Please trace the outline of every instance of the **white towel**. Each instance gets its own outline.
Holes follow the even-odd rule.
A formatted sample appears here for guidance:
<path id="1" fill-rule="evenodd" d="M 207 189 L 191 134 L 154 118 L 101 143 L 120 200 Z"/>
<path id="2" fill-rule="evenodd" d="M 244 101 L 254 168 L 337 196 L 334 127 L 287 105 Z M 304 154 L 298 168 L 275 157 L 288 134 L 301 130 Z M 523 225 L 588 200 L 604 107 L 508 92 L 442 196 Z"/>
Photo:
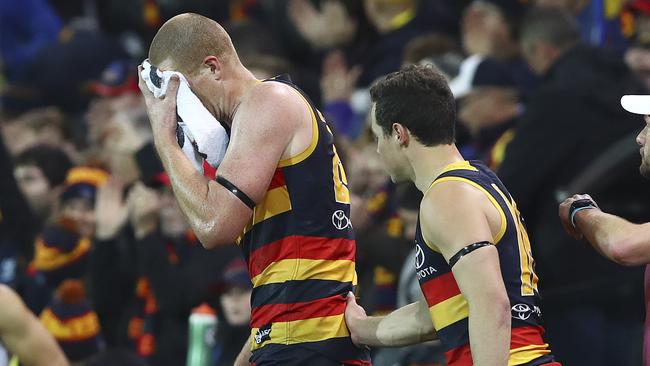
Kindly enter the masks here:
<path id="1" fill-rule="evenodd" d="M 178 124 L 180 128 L 177 136 L 179 145 L 198 171 L 203 171 L 203 162 L 204 158 L 212 167 L 218 167 L 224 157 L 229 141 L 228 134 L 224 128 L 204 106 L 198 98 L 191 90 L 187 81 L 181 73 L 173 71 L 161 71 L 149 63 L 148 59 L 142 62 L 143 69 L 141 75 L 151 92 L 158 98 L 164 97 L 171 76 L 175 74 L 179 76 L 180 83 L 177 95 L 177 115 L 179 119 Z"/>

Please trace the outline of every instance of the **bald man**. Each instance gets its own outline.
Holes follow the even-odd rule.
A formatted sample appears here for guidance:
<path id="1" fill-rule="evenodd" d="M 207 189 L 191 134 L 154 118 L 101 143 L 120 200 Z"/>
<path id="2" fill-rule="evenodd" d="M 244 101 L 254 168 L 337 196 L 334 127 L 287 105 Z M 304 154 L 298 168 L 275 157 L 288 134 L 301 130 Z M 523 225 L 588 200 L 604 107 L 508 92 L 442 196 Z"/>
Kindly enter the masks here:
<path id="1" fill-rule="evenodd" d="M 333 136 L 322 115 L 304 93 L 288 80 L 280 77 L 259 81 L 241 63 L 228 35 L 218 23 L 197 14 L 182 14 L 171 19 L 162 26 L 153 40 L 149 52 L 149 62 L 163 70 L 175 70 L 184 74 L 192 90 L 216 119 L 230 126 L 230 143 L 215 180 L 208 180 L 195 170 L 176 142 L 176 96 L 179 80 L 172 78 L 165 99 L 155 99 L 141 79 L 140 87 L 144 95 L 154 136 L 154 141 L 180 206 L 200 241 L 208 249 L 237 242 L 244 252 L 254 289 L 252 295 L 251 338 L 240 354 L 237 364 L 272 365 L 370 365 L 367 351 L 354 347 L 344 320 L 345 294 L 356 286 L 355 257 L 356 247 L 349 215 L 350 199 L 345 172 L 333 143 Z"/>
<path id="2" fill-rule="evenodd" d="M 4 285 L 0 285 L 0 341 L 9 352 L 20 360 L 21 365 L 32 366 L 65 366 L 70 365 L 55 340 L 39 321 L 26 307 L 22 301 L 12 289 Z"/>

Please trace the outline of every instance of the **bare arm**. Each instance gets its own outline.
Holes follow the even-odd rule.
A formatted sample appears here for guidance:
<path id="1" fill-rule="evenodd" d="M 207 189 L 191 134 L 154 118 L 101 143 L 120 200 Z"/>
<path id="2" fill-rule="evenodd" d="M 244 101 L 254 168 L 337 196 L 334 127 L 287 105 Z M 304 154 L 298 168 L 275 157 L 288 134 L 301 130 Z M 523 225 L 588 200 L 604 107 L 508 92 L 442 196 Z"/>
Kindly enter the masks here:
<path id="1" fill-rule="evenodd" d="M 640 224 L 635 224 L 617 216 L 606 213 L 597 208 L 583 210 L 576 213 L 575 218 L 576 228 L 570 223 L 569 210 L 574 201 L 580 199 L 592 199 L 587 195 L 576 195 L 563 202 L 560 206 L 560 217 L 564 226 L 568 233 L 577 239 L 586 238 L 595 250 L 605 257 L 621 265 L 634 266 L 650 263 L 650 223 Z"/>
<path id="2" fill-rule="evenodd" d="M 0 336 L 9 351 L 18 357 L 21 363 L 27 366 L 65 366 L 69 364 L 60 348 L 52 336 L 39 321 L 25 306 L 20 298 L 8 287 L 0 285 L 0 302 L 2 309 L 0 313 Z"/>
<path id="3" fill-rule="evenodd" d="M 252 210 L 232 193 L 216 182 L 208 180 L 195 170 L 176 142 L 175 133 L 176 119 L 175 110 L 176 106 L 175 97 L 178 88 L 179 80 L 172 78 L 167 95 L 163 100 L 154 98 L 141 79 L 140 86 L 146 101 L 150 120 L 154 133 L 154 141 L 164 167 L 170 178 L 176 199 L 201 243 L 208 249 L 219 245 L 233 244 L 251 218 Z M 219 168 L 219 174 L 231 182 L 258 204 L 263 199 L 275 170 L 284 153 L 292 139 L 296 126 L 305 111 L 305 106 L 293 95 L 276 87 L 263 84 L 255 87 L 241 104 L 232 125 L 231 136 L 227 152 Z"/>
<path id="4" fill-rule="evenodd" d="M 251 349 L 252 336 L 249 336 L 249 337 L 243 346 L 242 349 L 236 359 L 234 363 L 234 366 L 249 366 L 250 364 L 249 360 L 252 354 Z"/>
<path id="5" fill-rule="evenodd" d="M 511 329 L 511 320 L 510 305 L 500 269 L 498 252 L 495 246 L 487 246 L 476 250 L 464 256 L 453 266 L 452 271 L 460 289 L 469 306 L 469 333 L 472 356 L 475 365 L 485 366 L 489 365 L 502 366 L 508 363 Z M 473 243 L 484 241 L 493 242 L 493 233 L 499 231 L 490 227 L 488 216 L 499 214 L 483 193 L 465 183 L 457 182 L 444 182 L 434 186 L 424 197 L 420 211 L 423 234 L 430 244 L 434 242 L 447 261 L 461 249 Z"/>
<path id="6" fill-rule="evenodd" d="M 388 316 L 376 317 L 370 317 L 366 315 L 364 310 L 357 303 L 352 293 L 348 294 L 345 316 L 347 325 L 350 330 L 353 342 L 358 345 L 393 347 L 405 346 L 436 339 L 437 335 L 430 318 L 428 307 L 424 301 L 420 301 L 407 305 L 392 312 Z"/>

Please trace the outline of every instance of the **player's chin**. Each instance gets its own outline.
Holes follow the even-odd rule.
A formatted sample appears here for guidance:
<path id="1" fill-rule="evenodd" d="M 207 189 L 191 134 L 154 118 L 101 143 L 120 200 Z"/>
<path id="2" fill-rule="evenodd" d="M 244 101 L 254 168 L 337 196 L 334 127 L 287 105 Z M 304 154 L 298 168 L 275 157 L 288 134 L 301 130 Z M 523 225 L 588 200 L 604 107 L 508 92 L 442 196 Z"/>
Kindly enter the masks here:
<path id="1" fill-rule="evenodd" d="M 642 159 L 642 162 L 639 168 L 640 174 L 645 178 L 649 180 L 650 180 L 650 163 L 646 160 L 648 159 Z"/>

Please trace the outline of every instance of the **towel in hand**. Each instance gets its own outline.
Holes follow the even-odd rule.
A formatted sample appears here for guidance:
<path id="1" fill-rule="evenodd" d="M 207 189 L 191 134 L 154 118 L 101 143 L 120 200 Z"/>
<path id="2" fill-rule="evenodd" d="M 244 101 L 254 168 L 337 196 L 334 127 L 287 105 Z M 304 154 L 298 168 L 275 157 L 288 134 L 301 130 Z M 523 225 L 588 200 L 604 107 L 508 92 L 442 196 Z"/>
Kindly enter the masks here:
<path id="1" fill-rule="evenodd" d="M 176 99 L 178 123 L 177 137 L 179 145 L 185 154 L 194 165 L 197 170 L 203 171 L 203 158 L 214 167 L 218 167 L 224 157 L 230 137 L 225 129 L 203 105 L 196 95 L 192 92 L 186 79 L 181 73 L 173 71 L 162 71 L 150 64 L 148 60 L 144 60 L 142 64 L 143 68 L 141 75 L 151 92 L 158 98 L 164 97 L 171 75 L 179 75 L 180 83 Z"/>

